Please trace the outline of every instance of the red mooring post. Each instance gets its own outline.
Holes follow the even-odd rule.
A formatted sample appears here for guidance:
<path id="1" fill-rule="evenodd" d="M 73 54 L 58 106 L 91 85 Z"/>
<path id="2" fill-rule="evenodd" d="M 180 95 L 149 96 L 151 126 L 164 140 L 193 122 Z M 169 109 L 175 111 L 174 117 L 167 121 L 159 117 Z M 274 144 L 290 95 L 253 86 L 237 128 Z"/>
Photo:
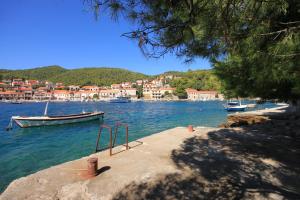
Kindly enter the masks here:
<path id="1" fill-rule="evenodd" d="M 87 161 L 87 173 L 88 177 L 95 177 L 97 175 L 98 165 L 98 158 L 94 157 L 90 158 Z"/>
<path id="2" fill-rule="evenodd" d="M 193 127 L 194 126 L 190 125 L 187 127 L 188 131 L 189 132 L 193 132 Z"/>

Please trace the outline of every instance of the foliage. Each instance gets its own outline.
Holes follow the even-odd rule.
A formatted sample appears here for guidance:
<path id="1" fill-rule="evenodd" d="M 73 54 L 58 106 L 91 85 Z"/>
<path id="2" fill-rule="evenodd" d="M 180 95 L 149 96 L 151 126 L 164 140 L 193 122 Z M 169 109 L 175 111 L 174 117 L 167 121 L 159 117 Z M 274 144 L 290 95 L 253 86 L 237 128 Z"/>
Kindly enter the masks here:
<path id="1" fill-rule="evenodd" d="M 135 23 L 136 30 L 122 34 L 126 37 L 137 40 L 142 51 L 146 56 L 159 57 L 169 52 L 185 57 L 188 62 L 199 56 L 209 58 L 215 68 L 216 73 L 221 79 L 226 93 L 235 96 L 256 96 L 267 98 L 295 99 L 300 98 L 300 40 L 299 31 L 300 27 L 299 0 L 278 0 L 274 1 L 260 0 L 190 0 L 184 1 L 172 0 L 164 1 L 132 0 L 128 1 L 122 0 L 85 0 L 86 4 L 91 6 L 96 14 L 109 10 L 114 19 L 121 14 Z M 201 82 L 197 82 L 196 88 L 202 88 Z"/>
<path id="2" fill-rule="evenodd" d="M 137 92 L 138 99 L 139 98 L 143 97 L 143 86 L 142 85 L 138 85 L 136 86 Z"/>
<path id="3" fill-rule="evenodd" d="M 181 93 L 183 97 L 184 92 L 183 91 L 188 88 L 191 88 L 199 90 L 215 90 L 220 91 L 221 85 L 219 79 L 215 76 L 213 71 L 209 70 L 197 70 L 193 71 L 189 70 L 188 72 L 181 72 L 180 77 L 182 78 L 177 79 L 173 79 L 170 83 L 171 86 L 177 88 L 176 93 Z"/>
<path id="4" fill-rule="evenodd" d="M 59 66 L 47 66 L 45 67 L 35 68 L 31 69 L 19 70 L 0 70 L 0 76 L 1 74 L 4 79 L 6 79 L 18 78 L 27 79 L 46 80 L 57 75 L 58 74 L 65 73 L 67 70 Z"/>
<path id="5" fill-rule="evenodd" d="M 94 94 L 93 97 L 93 99 L 99 99 L 99 95 L 98 94 Z"/>
<path id="6" fill-rule="evenodd" d="M 49 67 L 44 67 L 32 69 L 22 70 L 0 70 L 0 74 L 3 78 L 7 79 L 14 78 L 21 78 L 42 80 L 46 80 L 54 82 L 61 82 L 67 85 L 100 85 L 98 86 L 110 85 L 114 83 L 119 83 L 127 81 L 134 81 L 138 79 L 143 79 L 149 77 L 144 74 L 133 72 L 127 70 L 116 68 L 85 68 L 68 70 L 61 67 L 55 66 L 51 66 Z"/>

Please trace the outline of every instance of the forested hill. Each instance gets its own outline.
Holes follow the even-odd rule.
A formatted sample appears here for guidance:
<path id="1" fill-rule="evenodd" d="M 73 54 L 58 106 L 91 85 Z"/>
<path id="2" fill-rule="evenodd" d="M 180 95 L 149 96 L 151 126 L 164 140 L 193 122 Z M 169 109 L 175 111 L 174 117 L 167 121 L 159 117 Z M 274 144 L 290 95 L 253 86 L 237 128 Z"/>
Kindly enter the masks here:
<path id="1" fill-rule="evenodd" d="M 109 85 L 115 83 L 119 83 L 127 81 L 135 81 L 135 80 L 147 78 L 148 76 L 141 73 L 133 72 L 128 70 L 117 68 L 108 68 L 104 67 L 98 68 L 88 68 L 70 69 L 66 69 L 62 67 L 58 66 L 48 66 L 44 67 L 22 70 L 4 70 L 0 69 L 0 78 L 5 79 L 17 78 L 32 79 L 43 80 L 47 80 L 55 82 L 61 82 L 67 85 L 72 85 L 70 84 L 78 85 L 82 85 L 95 84 L 100 86 Z"/>
<path id="2" fill-rule="evenodd" d="M 154 79 L 161 76 L 173 75 L 181 79 L 176 78 L 167 82 L 172 86 L 176 88 L 178 95 L 185 94 L 185 88 L 193 88 L 199 90 L 220 90 L 220 83 L 219 79 L 215 76 L 212 70 L 196 70 L 192 71 L 190 70 L 186 72 L 172 71 L 166 72 L 162 74 L 151 76 L 140 73 L 134 72 L 128 70 L 117 68 L 103 68 L 105 67 L 93 68 L 65 69 L 59 66 L 48 66 L 44 67 L 22 70 L 5 70 L 0 69 L 0 80 L 5 79 L 20 78 L 27 79 L 46 80 L 54 82 L 60 82 L 66 85 L 87 85 L 110 86 L 111 84 L 124 82 L 129 81 L 135 81 L 139 79 Z"/>

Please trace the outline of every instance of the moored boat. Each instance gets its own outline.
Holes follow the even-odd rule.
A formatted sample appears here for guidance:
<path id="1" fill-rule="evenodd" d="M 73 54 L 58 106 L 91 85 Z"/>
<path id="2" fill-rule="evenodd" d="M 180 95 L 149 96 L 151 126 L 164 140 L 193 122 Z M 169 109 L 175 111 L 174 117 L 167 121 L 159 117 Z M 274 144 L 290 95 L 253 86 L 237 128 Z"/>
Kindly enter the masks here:
<path id="1" fill-rule="evenodd" d="M 32 127 L 43 126 L 58 125 L 74 123 L 89 121 L 94 120 L 98 120 L 104 116 L 104 112 L 84 112 L 77 114 L 64 115 L 54 116 L 49 116 L 47 115 L 48 105 L 48 101 L 44 112 L 44 116 L 12 116 L 11 121 L 7 129 L 13 128 L 12 127 L 12 123 L 13 121 L 22 128 Z"/>
<path id="2" fill-rule="evenodd" d="M 75 123 L 88 121 L 100 119 L 104 114 L 104 112 L 89 112 L 85 113 L 75 114 L 70 115 L 56 116 L 37 116 L 33 117 L 19 116 L 13 116 L 12 118 L 16 123 L 18 125 L 23 128 L 30 127 L 42 126 L 57 125 Z"/>
<path id="3" fill-rule="evenodd" d="M 111 98 L 109 102 L 114 103 L 128 103 L 132 101 L 127 97 L 117 97 L 113 99 L 112 100 Z"/>
<path id="4" fill-rule="evenodd" d="M 241 111 L 245 111 L 245 110 L 247 107 L 247 105 L 242 105 L 240 100 L 239 102 L 236 101 L 231 101 L 226 103 L 228 104 L 226 105 L 225 106 L 225 110 L 230 111 L 228 112 Z"/>

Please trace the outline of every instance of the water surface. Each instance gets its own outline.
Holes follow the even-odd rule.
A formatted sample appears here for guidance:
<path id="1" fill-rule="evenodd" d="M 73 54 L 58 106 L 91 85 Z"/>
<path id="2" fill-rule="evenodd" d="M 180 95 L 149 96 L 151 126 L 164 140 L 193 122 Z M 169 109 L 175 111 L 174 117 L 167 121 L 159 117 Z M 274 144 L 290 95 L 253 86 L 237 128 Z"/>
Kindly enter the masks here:
<path id="1" fill-rule="evenodd" d="M 12 131 L 6 133 L 5 128 L 7 126 L 12 115 L 31 116 L 43 114 L 45 103 L 34 103 L 12 104 L 0 103 L 0 190 L 1 193 L 12 180 L 35 172 L 60 163 L 86 156 L 94 152 L 98 128 L 101 122 L 97 121 L 65 125 L 44 127 L 40 127 L 21 129 L 15 125 Z M 215 127 L 226 120 L 227 113 L 221 105 L 225 102 L 215 101 L 208 101 L 204 102 L 136 102 L 119 104 L 117 103 L 81 103 L 77 102 L 57 103 L 49 103 L 48 114 L 69 114 L 82 112 L 82 110 L 89 111 L 101 110 L 105 112 L 104 123 L 112 126 L 117 120 L 129 124 L 129 140 L 131 141 L 171 128 L 179 126 L 186 126 L 190 124 L 197 126 L 211 126 Z M 125 140 L 124 134 L 120 134 L 117 143 L 120 143 Z M 261 105 L 257 108 L 274 107 L 274 104 L 267 104 Z M 104 138 L 102 146 L 108 141 L 108 134 L 103 134 Z"/>

